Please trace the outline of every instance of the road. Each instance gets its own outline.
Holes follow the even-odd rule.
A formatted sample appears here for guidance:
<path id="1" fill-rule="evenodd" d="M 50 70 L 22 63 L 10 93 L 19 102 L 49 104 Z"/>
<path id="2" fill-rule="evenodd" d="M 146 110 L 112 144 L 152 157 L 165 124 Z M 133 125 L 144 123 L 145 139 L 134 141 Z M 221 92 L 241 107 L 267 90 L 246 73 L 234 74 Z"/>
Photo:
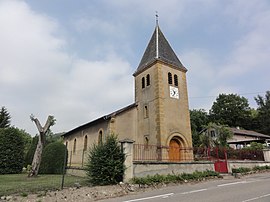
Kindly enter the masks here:
<path id="1" fill-rule="evenodd" d="M 113 199 L 103 200 L 101 202 L 179 202 L 220 202 L 270 202 L 270 173 L 262 173 L 260 174 L 253 175 L 242 177 L 240 179 L 232 178 L 232 177 L 219 180 L 212 180 L 201 183 L 193 184 L 185 184 L 163 188 L 162 189 L 145 192 Z"/>

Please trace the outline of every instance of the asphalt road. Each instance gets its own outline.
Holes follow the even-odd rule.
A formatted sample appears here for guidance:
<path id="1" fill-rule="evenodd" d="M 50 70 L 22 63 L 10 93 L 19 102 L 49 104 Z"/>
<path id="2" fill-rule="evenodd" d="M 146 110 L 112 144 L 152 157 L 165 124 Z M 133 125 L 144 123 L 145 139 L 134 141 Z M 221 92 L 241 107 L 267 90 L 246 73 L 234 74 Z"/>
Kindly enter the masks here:
<path id="1" fill-rule="evenodd" d="M 232 178 L 227 178 L 220 180 L 213 180 L 201 183 L 193 184 L 184 184 L 175 186 L 167 187 L 162 189 L 141 193 L 135 195 L 131 195 L 119 198 L 110 199 L 106 200 L 102 200 L 102 202 L 179 202 L 245 202 L 270 202 L 270 173 L 263 173 L 259 174 L 242 177 L 239 179 Z"/>

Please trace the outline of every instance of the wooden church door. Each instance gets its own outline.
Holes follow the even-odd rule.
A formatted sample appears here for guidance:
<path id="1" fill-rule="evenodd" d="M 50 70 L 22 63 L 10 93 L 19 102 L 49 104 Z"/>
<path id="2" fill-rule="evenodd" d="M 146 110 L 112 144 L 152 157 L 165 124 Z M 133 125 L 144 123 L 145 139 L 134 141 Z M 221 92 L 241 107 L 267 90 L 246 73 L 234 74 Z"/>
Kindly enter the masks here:
<path id="1" fill-rule="evenodd" d="M 180 145 L 179 141 L 175 140 L 177 139 L 172 139 L 171 141 L 170 139 L 169 148 L 169 160 L 172 161 L 180 161 L 181 156 L 180 153 Z"/>

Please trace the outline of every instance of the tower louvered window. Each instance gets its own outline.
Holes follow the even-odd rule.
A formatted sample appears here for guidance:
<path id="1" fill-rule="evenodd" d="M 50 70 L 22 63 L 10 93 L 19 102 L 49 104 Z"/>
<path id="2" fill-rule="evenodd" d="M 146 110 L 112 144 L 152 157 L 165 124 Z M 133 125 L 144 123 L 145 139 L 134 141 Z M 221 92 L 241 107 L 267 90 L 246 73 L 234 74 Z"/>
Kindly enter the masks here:
<path id="1" fill-rule="evenodd" d="M 174 78 L 174 85 L 177 86 L 178 86 L 178 77 L 175 73 Z"/>
<path id="2" fill-rule="evenodd" d="M 169 71 L 168 76 L 168 84 L 172 84 L 172 75 Z"/>
<path id="3" fill-rule="evenodd" d="M 151 75 L 147 74 L 146 79 L 146 85 L 149 86 L 150 84 L 150 76 Z"/>
<path id="4" fill-rule="evenodd" d="M 145 77 L 143 77 L 142 80 L 142 88 L 145 88 Z"/>

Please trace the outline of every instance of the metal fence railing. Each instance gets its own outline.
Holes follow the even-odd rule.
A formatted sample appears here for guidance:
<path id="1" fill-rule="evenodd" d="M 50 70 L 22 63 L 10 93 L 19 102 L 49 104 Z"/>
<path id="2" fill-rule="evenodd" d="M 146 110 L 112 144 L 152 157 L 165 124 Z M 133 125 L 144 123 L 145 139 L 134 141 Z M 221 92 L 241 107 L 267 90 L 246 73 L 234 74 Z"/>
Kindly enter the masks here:
<path id="1" fill-rule="evenodd" d="M 218 159 L 239 160 L 255 160 L 264 161 L 263 150 L 254 150 L 246 148 L 244 149 L 238 149 L 219 147 L 210 148 L 200 147 L 195 147 L 191 148 L 191 147 L 186 148 L 180 147 L 173 147 L 156 145 L 152 145 L 134 144 L 133 151 L 133 161 L 156 161 L 171 162 L 196 161 L 214 160 Z"/>

